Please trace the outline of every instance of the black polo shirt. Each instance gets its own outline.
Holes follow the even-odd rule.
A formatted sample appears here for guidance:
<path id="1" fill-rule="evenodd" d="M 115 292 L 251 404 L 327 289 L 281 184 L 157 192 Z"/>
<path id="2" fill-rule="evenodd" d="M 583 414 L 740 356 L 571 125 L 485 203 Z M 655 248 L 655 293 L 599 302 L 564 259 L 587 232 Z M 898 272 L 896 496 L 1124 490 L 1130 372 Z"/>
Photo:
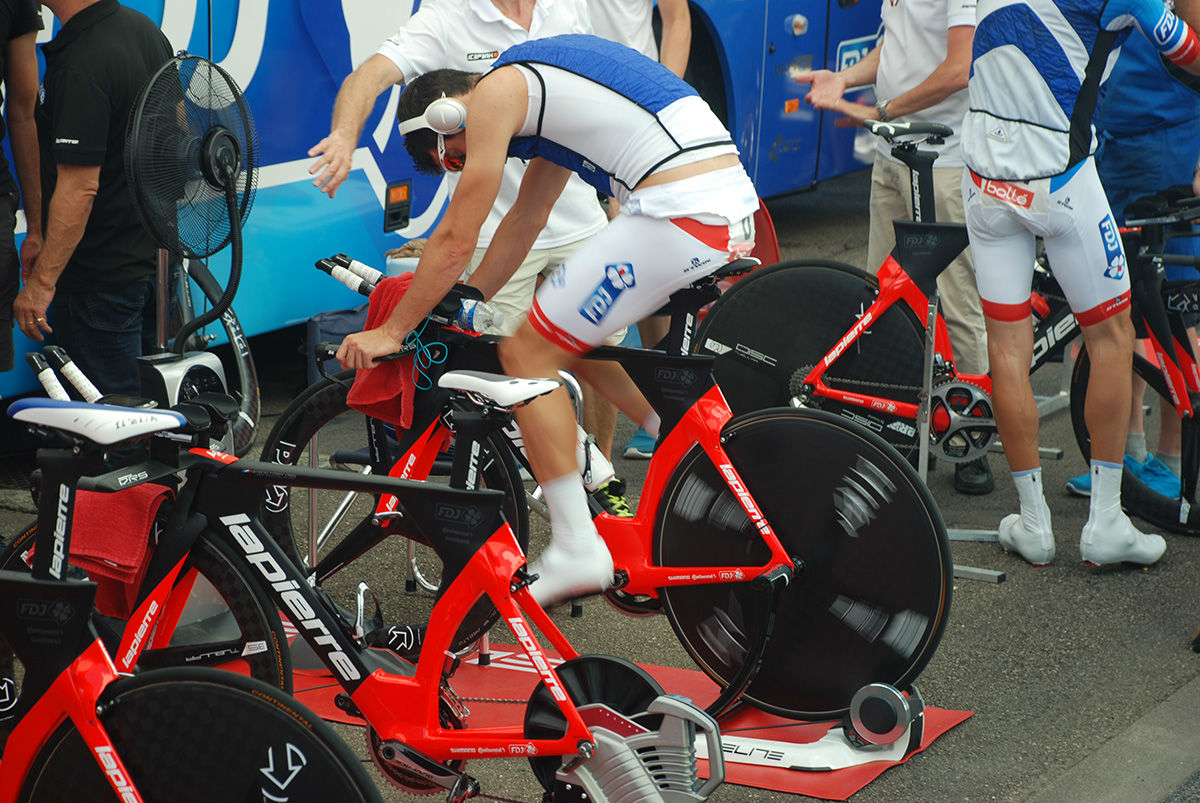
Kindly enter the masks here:
<path id="1" fill-rule="evenodd" d="M 148 78 L 172 57 L 170 45 L 155 23 L 139 12 L 123 7 L 115 0 L 102 0 L 78 12 L 42 50 L 47 64 L 37 116 L 41 158 L 44 219 L 49 220 L 48 207 L 56 182 L 58 164 L 100 166 L 99 189 L 82 238 L 59 281 L 58 292 L 80 292 L 116 289 L 137 278 L 154 275 L 156 244 L 142 223 L 126 181 L 124 151 L 129 114 Z"/>
<path id="2" fill-rule="evenodd" d="M 22 36 L 41 29 L 41 19 L 39 13 L 39 4 L 30 0 L 0 0 L 0 45 L 4 45 Z M 4 152 L 0 149 L 0 194 L 16 190 L 16 184 L 10 170 Z M 6 48 L 0 46 L 0 76 L 7 75 Z M 0 116 L 0 141 L 4 138 L 6 131 L 5 120 Z M 4 99 L 0 93 L 0 103 Z"/>

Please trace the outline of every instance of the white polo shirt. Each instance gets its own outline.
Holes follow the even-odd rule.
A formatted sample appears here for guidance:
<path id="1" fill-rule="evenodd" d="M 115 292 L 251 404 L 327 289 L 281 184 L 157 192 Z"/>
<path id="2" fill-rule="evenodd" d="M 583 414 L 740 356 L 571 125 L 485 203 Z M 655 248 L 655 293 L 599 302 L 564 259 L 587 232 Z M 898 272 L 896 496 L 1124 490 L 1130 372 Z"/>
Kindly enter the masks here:
<path id="1" fill-rule="evenodd" d="M 528 32 L 506 17 L 488 0 L 424 0 L 415 14 L 379 48 L 378 53 L 390 59 L 403 74 L 406 82 L 432 70 L 446 68 L 485 73 L 501 52 L 511 46 L 531 39 L 569 33 L 593 33 L 586 0 L 537 0 Z M 605 227 L 607 220 L 598 202 L 596 190 L 573 174 L 533 247 L 541 249 L 557 247 L 585 239 Z M 525 168 L 523 160 L 511 158 L 507 163 L 498 196 L 480 232 L 477 248 L 489 245 L 502 218 L 515 202 Z M 448 173 L 449 189 L 453 192 L 458 180 L 458 174 Z"/>
<path id="2" fill-rule="evenodd" d="M 658 62 L 659 58 L 658 48 L 652 29 L 652 18 L 653 0 L 590 0 L 589 10 L 596 35 L 624 44 Z"/>
<path id="3" fill-rule="evenodd" d="M 910 90 L 922 82 L 947 58 L 947 33 L 951 27 L 964 26 L 975 27 L 977 0 L 890 0 L 883 3 L 881 13 L 884 35 L 876 78 L 876 96 L 881 100 L 890 100 Z M 960 151 L 961 130 L 968 105 L 968 93 L 965 88 L 952 94 L 936 105 L 898 118 L 902 122 L 938 122 L 951 126 L 955 133 L 940 146 L 922 146 L 936 150 L 939 154 L 935 167 L 963 167 Z M 890 160 L 890 145 L 878 137 L 878 151 Z"/>

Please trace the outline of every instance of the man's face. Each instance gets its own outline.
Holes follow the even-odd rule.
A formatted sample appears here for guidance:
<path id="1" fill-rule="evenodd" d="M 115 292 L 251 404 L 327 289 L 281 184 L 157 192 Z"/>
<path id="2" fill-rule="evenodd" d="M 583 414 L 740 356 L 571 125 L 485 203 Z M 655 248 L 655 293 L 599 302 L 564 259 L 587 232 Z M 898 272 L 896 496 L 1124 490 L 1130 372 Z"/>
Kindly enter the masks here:
<path id="1" fill-rule="evenodd" d="M 461 131 L 453 135 L 441 138 L 440 147 L 430 153 L 446 172 L 460 172 L 465 165 L 466 157 L 466 142 L 465 131 Z"/>

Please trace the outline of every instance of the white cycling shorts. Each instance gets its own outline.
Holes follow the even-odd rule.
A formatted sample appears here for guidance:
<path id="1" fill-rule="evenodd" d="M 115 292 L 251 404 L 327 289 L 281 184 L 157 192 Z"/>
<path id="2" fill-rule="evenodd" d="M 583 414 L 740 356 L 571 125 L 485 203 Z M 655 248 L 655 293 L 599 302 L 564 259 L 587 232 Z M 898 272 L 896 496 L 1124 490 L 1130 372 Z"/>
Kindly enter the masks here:
<path id="1" fill-rule="evenodd" d="M 651 315 L 665 304 L 670 295 L 723 266 L 732 259 L 748 255 L 754 244 L 753 216 L 731 223 L 717 216 L 660 218 L 622 213 L 575 251 L 540 285 L 528 316 L 532 325 L 542 336 L 571 353 L 582 354 L 602 344 L 610 334 Z"/>
<path id="2" fill-rule="evenodd" d="M 1067 173 L 1049 178 L 1026 181 L 1001 181 L 982 178 L 966 168 L 963 173 L 964 209 L 976 279 L 985 316 L 997 321 L 1020 321 L 1031 315 L 1030 290 L 1036 253 L 1035 237 L 1042 236 L 1050 267 L 1080 325 L 1087 326 L 1097 323 L 1129 307 L 1130 281 L 1118 227 L 1107 202 L 1093 159 L 1089 157 Z"/>

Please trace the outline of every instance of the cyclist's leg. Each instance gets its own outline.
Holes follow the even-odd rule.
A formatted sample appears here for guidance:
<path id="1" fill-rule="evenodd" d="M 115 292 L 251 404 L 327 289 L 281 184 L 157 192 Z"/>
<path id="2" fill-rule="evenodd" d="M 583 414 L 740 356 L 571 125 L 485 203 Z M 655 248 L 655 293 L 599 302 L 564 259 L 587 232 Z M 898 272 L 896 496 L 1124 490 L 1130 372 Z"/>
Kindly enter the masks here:
<path id="1" fill-rule="evenodd" d="M 1088 520 L 1079 542 L 1083 559 L 1091 565 L 1127 561 L 1145 564 L 1156 562 L 1166 548 L 1162 537 L 1139 532 L 1121 509 L 1121 482 L 1132 385 L 1131 372 L 1134 333 L 1129 312 L 1129 280 L 1122 243 L 1092 160 L 1088 158 L 1069 173 L 1053 181 L 1051 200 L 1069 197 L 1070 205 L 1051 203 L 1044 243 L 1058 280 L 1080 324 L 1096 375 L 1085 404 L 1085 417 L 1092 444 L 1090 472 L 1092 481 Z"/>
<path id="2" fill-rule="evenodd" d="M 1051 562 L 1056 552 L 1049 509 L 1044 498 L 1038 449 L 1038 414 L 1029 377 L 1033 349 L 1030 292 L 1035 254 L 1035 234 L 1040 233 L 1042 221 L 1027 214 L 1031 206 L 1044 211 L 1049 182 L 1004 183 L 1005 193 L 996 189 L 999 183 L 980 179 L 964 170 L 962 179 L 965 213 L 980 296 L 986 320 L 994 415 L 1020 502 L 1020 513 L 1007 515 L 998 526 L 1001 547 L 1016 552 L 1032 564 L 1042 566 Z M 1000 196 L 1025 199 L 1026 207 L 1000 200 Z"/>
<path id="3" fill-rule="evenodd" d="M 540 288 L 526 324 L 501 346 L 500 354 L 507 373 L 524 377 L 553 376 L 556 371 L 603 342 L 608 335 L 660 307 L 669 294 L 724 264 L 734 236 L 731 224 L 703 223 L 692 218 L 672 219 L 623 214 L 571 256 Z M 530 588 L 540 603 L 548 605 L 574 595 L 604 590 L 612 581 L 612 561 L 580 497 L 583 491 L 576 469 L 573 440 L 574 422 L 565 392 L 561 389 L 516 411 L 534 473 L 543 489 L 551 516 L 552 544 L 534 564 L 534 571 L 545 576 Z M 644 401 L 640 410 L 626 404 L 625 414 L 638 417 L 650 407 Z"/>

